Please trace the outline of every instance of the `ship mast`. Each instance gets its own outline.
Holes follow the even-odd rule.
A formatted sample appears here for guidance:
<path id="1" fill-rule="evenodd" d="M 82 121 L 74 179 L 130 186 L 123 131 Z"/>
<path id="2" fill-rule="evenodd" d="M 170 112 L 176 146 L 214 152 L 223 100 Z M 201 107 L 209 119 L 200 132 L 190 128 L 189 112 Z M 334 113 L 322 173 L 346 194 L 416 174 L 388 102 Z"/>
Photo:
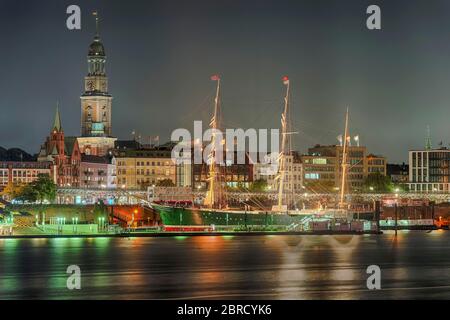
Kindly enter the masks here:
<path id="1" fill-rule="evenodd" d="M 348 132 L 348 128 L 349 112 L 347 107 L 345 122 L 345 126 L 343 140 L 344 142 L 343 147 L 342 168 L 342 173 L 341 184 L 340 195 L 339 208 L 344 209 L 345 207 L 345 183 L 347 171 L 347 159 L 348 145 L 349 139 Z"/>
<path id="2" fill-rule="evenodd" d="M 211 81 L 216 81 L 217 83 L 215 100 L 214 101 L 214 113 L 211 119 L 210 123 L 210 127 L 212 130 L 211 143 L 211 147 L 210 152 L 208 156 L 209 162 L 209 188 L 207 192 L 205 202 L 205 206 L 211 208 L 221 208 L 223 203 L 223 195 L 221 183 L 220 178 L 219 180 L 220 174 L 219 169 L 216 162 L 216 151 L 217 137 L 216 135 L 219 128 L 219 107 L 220 85 L 220 78 L 217 74 L 211 77 Z"/>
<path id="3" fill-rule="evenodd" d="M 284 76 L 282 80 L 285 86 L 286 84 L 286 95 L 284 99 L 285 101 L 284 110 L 282 114 L 281 121 L 282 128 L 281 151 L 279 155 L 279 174 L 278 195 L 278 210 L 281 211 L 282 209 L 283 199 L 284 185 L 286 170 L 286 150 L 288 130 L 288 122 L 289 102 L 290 84 L 288 76 Z"/>

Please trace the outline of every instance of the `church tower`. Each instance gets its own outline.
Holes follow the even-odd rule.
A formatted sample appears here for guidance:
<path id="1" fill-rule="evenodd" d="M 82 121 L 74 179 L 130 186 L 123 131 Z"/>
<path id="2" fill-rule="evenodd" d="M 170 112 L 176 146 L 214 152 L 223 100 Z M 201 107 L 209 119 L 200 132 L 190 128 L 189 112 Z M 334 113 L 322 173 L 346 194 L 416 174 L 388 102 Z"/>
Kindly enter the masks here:
<path id="1" fill-rule="evenodd" d="M 64 132 L 61 124 L 61 120 L 59 110 L 59 105 L 57 105 L 55 115 L 53 127 L 50 134 L 48 142 L 48 148 L 47 152 L 52 155 L 55 156 L 59 156 L 64 155 L 65 150 L 64 149 L 65 146 L 64 141 Z"/>
<path id="2" fill-rule="evenodd" d="M 104 47 L 100 39 L 99 32 L 99 20 L 96 12 L 94 12 L 96 23 L 96 34 L 93 41 L 89 47 L 87 59 L 88 63 L 88 73 L 84 81 L 84 92 L 81 97 L 81 133 L 82 137 L 109 137 L 112 135 L 111 120 L 111 113 L 112 97 L 108 92 L 108 79 L 106 75 L 106 56 Z"/>
<path id="3" fill-rule="evenodd" d="M 87 59 L 88 63 L 88 73 L 84 80 L 84 92 L 81 97 L 81 137 L 77 137 L 80 152 L 89 155 L 105 156 L 110 149 L 114 148 L 114 143 L 117 138 L 112 137 L 112 128 L 111 115 L 112 97 L 108 91 L 108 79 L 106 75 L 106 56 L 104 47 L 100 39 L 99 32 L 99 21 L 97 13 L 94 12 L 96 23 L 96 33 L 93 41 L 89 47 Z"/>

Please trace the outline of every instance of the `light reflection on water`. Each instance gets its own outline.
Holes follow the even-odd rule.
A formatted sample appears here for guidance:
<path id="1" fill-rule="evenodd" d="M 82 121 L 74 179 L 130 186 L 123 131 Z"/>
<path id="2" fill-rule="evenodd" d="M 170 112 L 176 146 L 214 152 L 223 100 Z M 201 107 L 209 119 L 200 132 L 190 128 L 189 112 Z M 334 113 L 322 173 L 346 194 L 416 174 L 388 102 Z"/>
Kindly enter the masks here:
<path id="1" fill-rule="evenodd" d="M 48 239 L 0 239 L 0 298 L 76 299 L 189 298 L 284 299 L 437 298 L 450 298 L 450 233 L 445 231 L 415 232 L 399 232 L 397 238 L 391 231 L 379 236 L 238 236 L 143 238 L 70 238 Z M 366 267 L 373 264 L 380 265 L 382 272 L 382 290 L 374 292 L 366 290 Z M 80 265 L 82 273 L 82 289 L 73 291 L 66 290 L 66 268 L 72 264 Z"/>

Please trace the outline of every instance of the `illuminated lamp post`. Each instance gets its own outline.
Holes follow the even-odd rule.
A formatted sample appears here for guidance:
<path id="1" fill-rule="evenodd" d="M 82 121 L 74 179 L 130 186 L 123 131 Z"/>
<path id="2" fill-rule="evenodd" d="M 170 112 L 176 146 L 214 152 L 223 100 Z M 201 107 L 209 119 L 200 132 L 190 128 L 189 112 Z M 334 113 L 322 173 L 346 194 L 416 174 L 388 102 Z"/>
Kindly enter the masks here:
<path id="1" fill-rule="evenodd" d="M 100 217 L 98 218 L 99 222 L 99 228 L 102 232 L 104 229 L 104 225 L 105 219 L 104 217 Z"/>
<path id="2" fill-rule="evenodd" d="M 72 217 L 73 232 L 76 233 L 77 231 L 78 217 Z"/>
<path id="3" fill-rule="evenodd" d="M 57 233 L 60 234 L 62 230 L 62 219 L 61 217 L 57 217 L 56 221 L 57 223 Z"/>

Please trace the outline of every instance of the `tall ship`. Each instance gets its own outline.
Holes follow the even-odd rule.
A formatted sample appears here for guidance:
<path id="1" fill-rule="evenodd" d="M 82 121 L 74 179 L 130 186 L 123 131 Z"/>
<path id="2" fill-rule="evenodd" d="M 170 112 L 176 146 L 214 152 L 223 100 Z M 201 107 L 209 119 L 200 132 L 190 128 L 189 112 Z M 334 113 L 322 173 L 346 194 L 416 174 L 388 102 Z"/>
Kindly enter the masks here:
<path id="1" fill-rule="evenodd" d="M 344 153 L 342 172 L 342 187 L 340 197 L 339 208 L 326 210 L 320 209 L 296 209 L 293 192 L 287 191 L 285 187 L 290 168 L 285 158 L 290 154 L 290 135 L 294 132 L 290 132 L 290 82 L 287 76 L 282 78 L 286 91 L 283 110 L 281 117 L 281 133 L 280 150 L 277 160 L 277 191 L 276 204 L 269 208 L 250 210 L 250 205 L 243 203 L 244 210 L 240 208 L 233 209 L 228 206 L 223 164 L 218 163 L 216 155 L 220 150 L 216 149 L 218 145 L 223 146 L 215 140 L 220 138 L 215 134 L 220 128 L 221 119 L 220 100 L 221 81 L 219 76 L 214 76 L 210 79 L 216 82 L 216 86 L 213 115 L 210 122 L 211 136 L 211 141 L 207 164 L 208 170 L 208 188 L 203 204 L 197 207 L 177 202 L 169 204 L 162 202 L 152 202 L 151 206 L 158 212 L 164 225 L 170 229 L 171 226 L 203 226 L 243 228 L 255 227 L 292 229 L 293 230 L 305 230 L 313 218 L 316 222 L 322 218 L 327 221 L 331 218 L 347 219 L 349 215 L 345 206 L 345 193 L 344 195 L 346 161 L 345 156 L 348 131 L 348 110 L 346 115 Z"/>

